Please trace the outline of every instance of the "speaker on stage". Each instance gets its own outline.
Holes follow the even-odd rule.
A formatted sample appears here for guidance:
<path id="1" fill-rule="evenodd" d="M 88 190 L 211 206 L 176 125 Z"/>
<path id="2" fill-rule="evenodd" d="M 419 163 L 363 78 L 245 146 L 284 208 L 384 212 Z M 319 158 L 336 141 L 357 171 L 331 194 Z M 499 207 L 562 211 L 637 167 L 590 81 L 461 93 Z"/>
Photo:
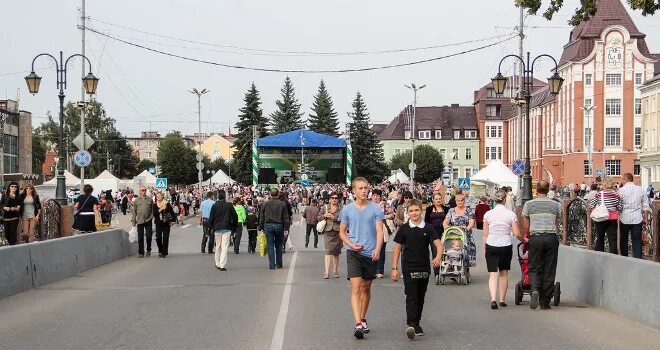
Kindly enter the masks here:
<path id="1" fill-rule="evenodd" d="M 340 184 L 344 182 L 344 175 L 343 168 L 329 168 L 327 174 L 327 182 L 333 184 Z"/>
<path id="2" fill-rule="evenodd" d="M 259 169 L 258 182 L 261 184 L 276 184 L 277 182 L 277 177 L 274 168 L 261 168 Z"/>

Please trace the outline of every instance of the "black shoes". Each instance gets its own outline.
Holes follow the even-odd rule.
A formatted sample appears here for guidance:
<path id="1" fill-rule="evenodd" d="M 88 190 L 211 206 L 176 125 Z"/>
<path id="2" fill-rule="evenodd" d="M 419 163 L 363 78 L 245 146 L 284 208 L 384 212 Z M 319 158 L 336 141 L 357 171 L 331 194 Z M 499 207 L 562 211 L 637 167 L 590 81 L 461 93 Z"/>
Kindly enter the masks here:
<path id="1" fill-rule="evenodd" d="M 498 309 L 498 305 L 496 301 L 492 301 L 491 304 L 491 309 L 495 310 Z"/>
<path id="2" fill-rule="evenodd" d="M 550 304 L 549 302 L 543 302 L 542 304 L 541 302 L 540 309 L 543 310 L 549 310 L 551 309 Z"/>
<path id="3" fill-rule="evenodd" d="M 240 251 L 236 250 L 235 249 L 234 254 L 239 254 L 239 252 Z"/>
<path id="4" fill-rule="evenodd" d="M 418 336 L 424 336 L 424 334 L 423 330 L 420 325 L 419 326 L 418 324 L 414 326 L 415 331 L 415 335 Z"/>
<path id="5" fill-rule="evenodd" d="M 370 330 L 368 326 L 367 321 L 366 319 L 362 319 L 361 323 L 363 331 L 366 334 L 370 332 Z M 336 276 L 336 273 L 335 274 Z"/>
<path id="6" fill-rule="evenodd" d="M 209 254 L 214 254 L 214 251 L 213 250 L 209 250 L 208 253 Z"/>
<path id="7" fill-rule="evenodd" d="M 308 243 L 305 243 L 305 248 L 308 248 Z"/>
<path id="8" fill-rule="evenodd" d="M 201 245 L 201 253 L 204 254 L 206 252 L 205 245 Z"/>
<path id="9" fill-rule="evenodd" d="M 146 257 L 150 257 L 151 256 L 151 252 L 149 250 L 146 254 Z"/>
<path id="10" fill-rule="evenodd" d="M 440 285 L 440 277 L 441 276 L 437 275 L 435 277 L 435 283 L 436 285 Z"/>
<path id="11" fill-rule="evenodd" d="M 223 271 L 227 271 L 227 269 L 225 268 L 219 268 L 218 266 L 218 270 Z"/>
<path id="12" fill-rule="evenodd" d="M 406 336 L 410 339 L 414 339 L 415 335 L 415 328 L 412 326 L 408 326 L 405 331 Z"/>
<path id="13" fill-rule="evenodd" d="M 539 292 L 537 291 L 533 291 L 531 295 L 530 308 L 536 310 L 539 305 Z"/>
<path id="14" fill-rule="evenodd" d="M 507 304 L 505 302 L 501 301 L 499 304 L 500 307 L 507 307 Z"/>
<path id="15" fill-rule="evenodd" d="M 140 254 L 139 253 L 138 258 L 144 258 L 145 255 L 144 254 Z"/>
<path id="16" fill-rule="evenodd" d="M 354 337 L 358 339 L 363 339 L 364 337 L 364 332 L 362 328 L 362 324 L 361 323 L 356 325 L 353 333 Z"/>

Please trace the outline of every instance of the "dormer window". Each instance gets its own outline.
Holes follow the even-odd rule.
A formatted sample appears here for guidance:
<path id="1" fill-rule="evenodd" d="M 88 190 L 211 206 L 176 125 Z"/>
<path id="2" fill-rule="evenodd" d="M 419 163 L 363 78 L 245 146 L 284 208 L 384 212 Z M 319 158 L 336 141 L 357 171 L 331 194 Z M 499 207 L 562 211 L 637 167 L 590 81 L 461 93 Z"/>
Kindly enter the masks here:
<path id="1" fill-rule="evenodd" d="M 420 130 L 422 131 L 418 131 L 418 138 L 421 139 L 431 139 L 431 131 L 429 130 Z"/>
<path id="2" fill-rule="evenodd" d="M 442 137 L 442 130 L 435 130 L 435 139 L 441 139 Z"/>
<path id="3" fill-rule="evenodd" d="M 454 133 L 454 139 L 460 139 L 461 137 L 461 131 L 459 130 L 455 130 Z"/>

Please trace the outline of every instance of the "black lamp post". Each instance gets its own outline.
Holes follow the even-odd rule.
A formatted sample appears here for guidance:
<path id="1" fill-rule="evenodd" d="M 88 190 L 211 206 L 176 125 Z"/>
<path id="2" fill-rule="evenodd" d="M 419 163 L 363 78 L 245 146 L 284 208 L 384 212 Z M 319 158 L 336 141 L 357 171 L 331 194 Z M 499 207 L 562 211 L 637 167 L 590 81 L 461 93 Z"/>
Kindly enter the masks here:
<path id="1" fill-rule="evenodd" d="M 548 57 L 554 62 L 555 66 L 554 73 L 548 80 L 549 89 L 551 94 L 556 95 L 559 93 L 564 79 L 560 77 L 557 71 L 558 67 L 557 62 L 552 56 L 545 54 L 539 55 L 530 62 L 530 52 L 527 53 L 526 61 L 520 56 L 512 54 L 506 56 L 502 58 L 499 64 L 497 75 L 492 80 L 495 93 L 501 95 L 504 91 L 506 86 L 507 78 L 501 74 L 501 65 L 504 60 L 510 57 L 514 57 L 518 59 L 523 66 L 523 74 L 522 79 L 523 85 L 521 93 L 524 95 L 526 112 L 525 114 L 526 128 L 525 142 L 526 146 L 525 163 L 525 169 L 523 177 L 523 190 L 521 198 L 522 205 L 532 199 L 532 183 L 530 157 L 530 107 L 533 88 L 533 67 L 536 60 L 542 57 Z"/>
<path id="2" fill-rule="evenodd" d="M 67 85 L 67 67 L 69 60 L 75 57 L 80 57 L 87 61 L 90 73 L 82 79 L 83 85 L 87 93 L 91 95 L 95 94 L 99 79 L 94 76 L 91 72 L 91 63 L 89 59 L 83 55 L 79 54 L 70 55 L 65 61 L 61 50 L 59 56 L 59 60 L 55 57 L 46 53 L 39 54 L 33 59 L 31 73 L 25 77 L 29 92 L 33 94 L 38 93 L 40 85 L 41 79 L 34 71 L 34 63 L 39 57 L 44 56 L 52 58 L 55 62 L 57 77 L 56 85 L 59 90 L 59 99 L 60 105 L 59 120 L 60 124 L 59 129 L 59 151 L 57 167 L 57 172 L 56 199 L 61 205 L 66 205 L 67 201 L 64 171 L 64 162 L 63 158 L 64 154 L 64 97 L 65 99 L 64 90 Z"/>

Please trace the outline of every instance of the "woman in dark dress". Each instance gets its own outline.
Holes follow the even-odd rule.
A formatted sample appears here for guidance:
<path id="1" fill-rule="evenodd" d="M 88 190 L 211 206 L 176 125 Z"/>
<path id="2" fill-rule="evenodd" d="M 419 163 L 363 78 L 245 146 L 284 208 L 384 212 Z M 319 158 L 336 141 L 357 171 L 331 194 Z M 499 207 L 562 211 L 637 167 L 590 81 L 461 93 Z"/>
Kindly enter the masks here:
<path id="1" fill-rule="evenodd" d="M 18 191 L 18 184 L 15 182 L 11 182 L 8 187 L 2 198 L 2 207 L 3 211 L 2 215 L 4 227 L 4 233 L 7 240 L 10 245 L 14 245 L 21 242 L 20 241 L 17 234 L 21 204 L 20 197 Z"/>
<path id="2" fill-rule="evenodd" d="M 164 258 L 168 255 L 168 251 L 170 230 L 170 225 L 176 222 L 175 215 L 172 205 L 164 199 L 164 194 L 160 191 L 156 193 L 156 199 L 153 205 L 153 213 L 156 229 L 156 241 L 159 251 L 159 257 Z"/>
<path id="3" fill-rule="evenodd" d="M 88 184 L 83 187 L 84 194 L 79 196 L 75 201 L 74 208 L 78 210 L 74 217 L 74 222 L 73 229 L 83 232 L 96 232 L 96 220 L 97 214 L 100 218 L 97 198 L 92 195 L 93 191 L 93 187 Z"/>
<path id="4" fill-rule="evenodd" d="M 443 223 L 446 217 L 446 213 L 449 209 L 443 203 L 445 202 L 443 193 L 445 191 L 436 191 L 433 195 L 433 205 L 427 207 L 424 221 L 432 226 L 434 230 L 442 242 L 442 235 L 444 231 Z M 436 283 L 436 285 L 439 285 L 439 267 L 433 267 Z M 432 257 L 435 258 L 438 253 L 435 246 L 431 244 Z"/>

